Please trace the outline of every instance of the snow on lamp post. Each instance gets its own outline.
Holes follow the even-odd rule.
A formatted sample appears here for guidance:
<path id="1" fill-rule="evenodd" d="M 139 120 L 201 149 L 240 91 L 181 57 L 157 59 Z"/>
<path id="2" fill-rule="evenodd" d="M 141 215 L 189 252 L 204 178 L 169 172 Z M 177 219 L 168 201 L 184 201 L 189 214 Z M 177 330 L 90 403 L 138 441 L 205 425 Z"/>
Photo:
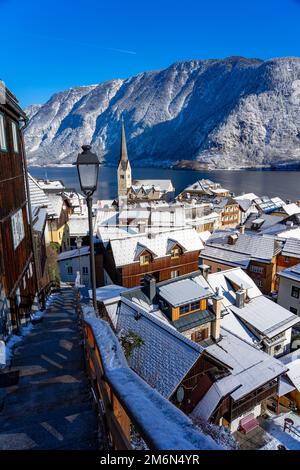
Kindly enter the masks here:
<path id="1" fill-rule="evenodd" d="M 90 256 L 90 263 L 92 287 L 92 294 L 93 306 L 97 316 L 96 284 L 95 258 L 94 253 L 93 228 L 92 217 L 92 196 L 97 187 L 99 170 L 100 163 L 96 154 L 92 153 L 90 145 L 83 145 L 82 147 L 83 153 L 78 154 L 77 161 L 72 165 L 76 165 L 81 189 L 84 194 L 85 194 L 87 203 L 88 210 L 89 232 Z"/>

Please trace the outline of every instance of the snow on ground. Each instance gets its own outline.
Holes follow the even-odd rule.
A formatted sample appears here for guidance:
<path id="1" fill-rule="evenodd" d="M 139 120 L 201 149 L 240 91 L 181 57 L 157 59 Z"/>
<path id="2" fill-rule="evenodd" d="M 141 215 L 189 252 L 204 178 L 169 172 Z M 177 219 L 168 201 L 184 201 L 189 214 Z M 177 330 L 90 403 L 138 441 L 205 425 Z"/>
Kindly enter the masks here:
<path id="1" fill-rule="evenodd" d="M 0 369 L 7 367 L 10 363 L 13 357 L 14 349 L 18 343 L 22 342 L 23 338 L 30 333 L 34 326 L 30 321 L 27 325 L 20 328 L 20 335 L 14 335 L 10 336 L 5 346 L 5 352 L 6 364 L 0 364 Z M 40 320 L 43 316 L 51 304 L 58 298 L 58 294 L 51 294 L 46 302 L 46 309 L 42 311 L 40 310 L 36 311 L 36 312 L 31 314 L 30 317 L 31 320 Z"/>
<path id="2" fill-rule="evenodd" d="M 277 450 L 277 446 L 280 444 L 284 445 L 288 450 L 300 450 L 300 416 L 292 412 L 287 413 L 282 413 L 279 415 L 272 415 L 270 419 L 264 421 L 263 426 L 262 426 L 270 439 L 269 442 L 260 450 Z M 299 432 L 299 436 L 291 432 L 287 431 L 283 431 L 284 423 L 284 418 L 291 418 L 294 422 L 294 428 Z"/>

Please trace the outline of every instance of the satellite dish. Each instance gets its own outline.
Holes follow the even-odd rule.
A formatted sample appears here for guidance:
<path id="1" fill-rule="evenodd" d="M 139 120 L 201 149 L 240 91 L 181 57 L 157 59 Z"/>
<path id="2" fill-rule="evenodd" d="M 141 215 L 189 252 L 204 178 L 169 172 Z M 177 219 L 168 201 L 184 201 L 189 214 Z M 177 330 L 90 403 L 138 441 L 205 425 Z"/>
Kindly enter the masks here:
<path id="1" fill-rule="evenodd" d="M 177 390 L 176 395 L 177 401 L 180 403 L 184 400 L 185 394 L 184 388 L 181 385 Z"/>

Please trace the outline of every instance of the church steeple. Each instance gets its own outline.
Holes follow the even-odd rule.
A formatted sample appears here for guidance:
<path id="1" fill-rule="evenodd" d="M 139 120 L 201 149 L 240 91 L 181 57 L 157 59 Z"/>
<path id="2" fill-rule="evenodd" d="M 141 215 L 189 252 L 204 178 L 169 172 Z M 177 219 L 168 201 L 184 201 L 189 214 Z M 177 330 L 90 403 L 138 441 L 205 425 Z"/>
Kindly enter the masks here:
<path id="1" fill-rule="evenodd" d="M 126 141 L 124 121 L 122 116 L 121 133 L 120 159 L 118 166 L 118 197 L 122 196 L 126 196 L 128 191 L 132 184 L 131 172 L 131 168 L 130 163 L 128 157 Z"/>
<path id="2" fill-rule="evenodd" d="M 126 140 L 123 115 L 122 117 L 121 137 L 120 157 L 120 161 L 126 162 L 128 161 L 128 157 Z"/>

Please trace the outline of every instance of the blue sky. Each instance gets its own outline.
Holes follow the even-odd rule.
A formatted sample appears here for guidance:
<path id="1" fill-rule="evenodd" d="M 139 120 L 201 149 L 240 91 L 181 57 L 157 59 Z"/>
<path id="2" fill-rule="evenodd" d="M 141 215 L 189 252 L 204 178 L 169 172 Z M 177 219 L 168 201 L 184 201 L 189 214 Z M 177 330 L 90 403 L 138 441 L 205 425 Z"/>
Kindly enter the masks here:
<path id="1" fill-rule="evenodd" d="M 40 1 L 0 0 L 1 36 L 2 36 L 0 77 L 17 96 L 23 106 L 34 103 L 43 103 L 55 92 L 77 85 L 92 84 L 114 78 L 125 78 L 143 71 L 163 68 L 178 60 L 214 58 L 220 58 L 232 55 L 240 55 L 265 59 L 280 56 L 300 56 L 299 26 L 300 22 L 300 0 L 146 0 L 46 0 Z"/>

